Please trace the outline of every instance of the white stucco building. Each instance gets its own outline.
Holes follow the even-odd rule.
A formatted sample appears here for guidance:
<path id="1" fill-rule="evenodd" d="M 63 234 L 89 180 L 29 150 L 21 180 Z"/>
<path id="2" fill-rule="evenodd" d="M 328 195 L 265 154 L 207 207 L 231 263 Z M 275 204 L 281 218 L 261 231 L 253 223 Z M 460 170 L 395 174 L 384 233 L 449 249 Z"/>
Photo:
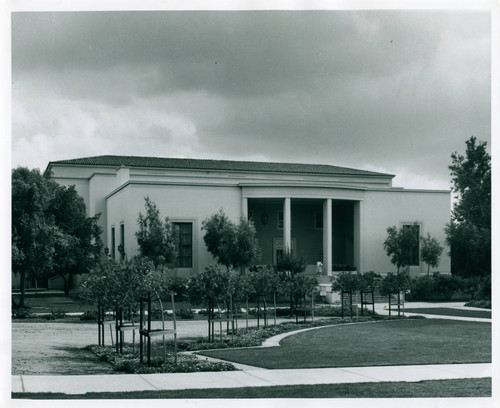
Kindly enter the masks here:
<path id="1" fill-rule="evenodd" d="M 444 245 L 445 237 L 444 228 L 450 217 L 450 191 L 410 190 L 392 187 L 393 175 L 326 165 L 206 160 L 119 156 L 99 156 L 50 162 L 47 169 L 52 172 L 53 179 L 62 185 L 74 185 L 85 201 L 89 216 L 100 213 L 104 244 L 115 258 L 120 257 L 119 246 L 123 246 L 126 256 L 136 255 L 138 248 L 135 236 L 138 214 L 145 212 L 144 199 L 147 195 L 158 205 L 161 217 L 169 217 L 176 229 L 180 256 L 176 264 L 177 274 L 187 276 L 206 267 L 213 260 L 204 243 L 201 228 L 202 221 L 221 209 L 236 222 L 241 215 L 253 218 L 262 251 L 261 264 L 274 264 L 280 251 L 287 247 L 305 256 L 309 271 L 316 271 L 317 262 L 322 262 L 325 281 L 337 265 L 351 265 L 361 272 L 370 271 L 384 273 L 395 270 L 382 246 L 389 226 L 413 225 L 421 236 L 429 233 Z M 410 271 L 413 276 L 426 272 L 426 266 L 419 260 L 417 247 Z M 450 259 L 445 250 L 440 259 L 439 272 L 450 273 Z"/>

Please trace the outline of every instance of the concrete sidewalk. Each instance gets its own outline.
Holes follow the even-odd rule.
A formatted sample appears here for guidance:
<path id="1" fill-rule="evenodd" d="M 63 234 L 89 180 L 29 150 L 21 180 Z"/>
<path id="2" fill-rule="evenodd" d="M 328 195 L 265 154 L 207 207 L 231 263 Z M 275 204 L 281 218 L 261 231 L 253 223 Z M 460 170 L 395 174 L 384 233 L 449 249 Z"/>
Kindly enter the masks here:
<path id="1" fill-rule="evenodd" d="M 360 367 L 308 369 L 268 370 L 263 369 L 243 371 L 184 373 L 164 374 L 93 375 L 65 376 L 12 376 L 12 392 L 21 393 L 41 393 L 45 392 L 62 393 L 75 395 L 93 392 L 116 392 L 194 389 L 204 389 L 296 385 L 331 384 L 395 381 L 400 382 L 416 382 L 424 380 L 435 380 L 492 377 L 492 364 L 468 364 Z"/>

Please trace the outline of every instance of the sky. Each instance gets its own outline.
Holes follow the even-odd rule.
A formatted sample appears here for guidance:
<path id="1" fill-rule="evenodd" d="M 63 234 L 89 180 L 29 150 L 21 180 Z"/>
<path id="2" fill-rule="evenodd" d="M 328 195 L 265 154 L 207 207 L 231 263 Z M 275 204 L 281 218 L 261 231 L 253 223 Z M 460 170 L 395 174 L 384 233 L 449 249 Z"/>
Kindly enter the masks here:
<path id="1" fill-rule="evenodd" d="M 295 11 L 137 11 L 77 12 L 14 12 L 11 19 L 12 93 L 12 167 L 23 166 L 44 170 L 50 161 L 107 154 L 328 164 L 396 174 L 393 185 L 407 188 L 450 189 L 451 152 L 465 150 L 465 141 L 472 136 L 491 144 L 491 16 L 488 11 L 466 10 L 423 11 L 417 10 L 351 10 Z"/>

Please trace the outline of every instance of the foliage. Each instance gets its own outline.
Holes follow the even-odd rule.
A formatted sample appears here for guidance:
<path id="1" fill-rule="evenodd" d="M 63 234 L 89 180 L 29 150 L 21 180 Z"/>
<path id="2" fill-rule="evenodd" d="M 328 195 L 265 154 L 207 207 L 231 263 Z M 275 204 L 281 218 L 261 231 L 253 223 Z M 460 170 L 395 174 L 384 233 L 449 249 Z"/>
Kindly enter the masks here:
<path id="1" fill-rule="evenodd" d="M 260 257 L 260 249 L 258 241 L 256 237 L 256 231 L 252 221 L 241 218 L 238 224 L 233 223 L 225 214 L 222 209 L 217 213 L 206 219 L 202 222 L 202 228 L 205 232 L 204 239 L 207 249 L 213 256 L 219 264 L 226 266 L 227 269 L 242 268 L 249 266 Z"/>
<path id="2" fill-rule="evenodd" d="M 151 259 L 156 266 L 163 265 L 169 265 L 175 260 L 176 252 L 173 233 L 173 228 L 168 218 L 163 221 L 160 218 L 159 210 L 156 205 L 149 197 L 145 197 L 145 203 L 146 215 L 140 213 L 138 217 L 138 230 L 135 234 L 138 243 L 141 256 Z"/>
<path id="3" fill-rule="evenodd" d="M 12 311 L 12 318 L 15 319 L 27 319 L 32 317 L 31 313 L 25 308 L 13 308 Z"/>
<path id="4" fill-rule="evenodd" d="M 385 296 L 395 294 L 401 291 L 405 291 L 411 287 L 411 281 L 408 272 L 401 272 L 396 274 L 389 273 L 382 279 L 380 287 L 380 291 L 381 295 Z"/>
<path id="5" fill-rule="evenodd" d="M 179 309 L 176 313 L 177 316 L 182 319 L 193 319 L 194 317 L 194 313 L 192 309 Z"/>
<path id="6" fill-rule="evenodd" d="M 277 265 L 277 270 L 283 274 L 288 275 L 293 275 L 304 272 L 306 268 L 306 261 L 304 257 L 295 255 L 291 250 L 285 250 L 282 255 L 278 260 Z"/>
<path id="7" fill-rule="evenodd" d="M 264 266 L 257 266 L 251 267 L 248 274 L 249 278 L 252 283 L 252 292 L 258 296 L 266 297 L 272 295 L 277 292 L 280 286 L 280 279 L 278 274 L 276 270 L 271 266 L 268 265 Z"/>
<path id="8" fill-rule="evenodd" d="M 381 275 L 371 271 L 362 274 L 358 275 L 358 290 L 364 293 L 368 292 L 375 291 L 379 288 L 381 279 Z"/>
<path id="9" fill-rule="evenodd" d="M 339 292 L 370 292 L 378 288 L 381 276 L 372 271 L 361 274 L 346 271 L 338 273 L 336 276 L 332 276 L 332 291 Z"/>
<path id="10" fill-rule="evenodd" d="M 88 310 L 90 311 L 86 311 L 80 316 L 80 320 L 85 321 L 97 321 L 98 316 L 97 315 L 97 311 L 95 310 Z"/>
<path id="11" fill-rule="evenodd" d="M 462 277 L 477 277 L 491 275 L 491 230 L 487 228 L 482 228 L 467 222 L 460 224 L 453 222 L 446 226 L 445 231 L 447 235 L 446 241 L 450 249 L 451 265 L 452 273 Z"/>
<path id="12" fill-rule="evenodd" d="M 414 278 L 411 280 L 410 291 L 412 301 L 421 301 L 434 300 L 437 298 L 435 281 L 432 276 L 427 275 Z"/>
<path id="13" fill-rule="evenodd" d="M 446 241 L 450 249 L 452 273 L 464 277 L 491 275 L 491 158 L 486 149 L 486 142 L 477 140 L 473 135 L 466 143 L 465 156 L 456 152 L 451 155 L 452 163 L 449 167 L 452 179 L 452 187 L 456 197 L 452 213 L 452 220 L 445 230 L 447 237 Z"/>
<path id="14" fill-rule="evenodd" d="M 42 176 L 38 169 L 32 170 L 21 167 L 12 170 L 12 271 L 20 275 L 21 294 L 18 307 L 23 307 L 27 278 L 36 284 L 36 278 L 60 274 L 65 280 L 65 293 L 69 292 L 72 275 L 86 272 L 98 262 L 102 246 L 100 239 L 100 229 L 97 223 L 99 216 L 87 217 L 85 205 L 82 198 L 78 196 L 74 186 L 67 187 L 61 186 L 50 179 L 50 173 Z M 65 279 L 68 272 L 70 277 Z"/>
<path id="15" fill-rule="evenodd" d="M 65 293 L 69 294 L 72 284 L 72 275 L 85 273 L 94 267 L 99 261 L 103 246 L 100 236 L 102 231 L 98 224 L 99 214 L 93 217 L 86 217 L 86 208 L 83 198 L 78 195 L 74 186 L 67 187 L 59 186 L 54 189 L 47 211 L 49 216 L 53 219 L 58 230 L 54 244 L 54 255 L 53 274 L 61 276 L 65 283 Z"/>
<path id="16" fill-rule="evenodd" d="M 491 300 L 473 300 L 466 303 L 465 306 L 470 307 L 483 308 L 487 309 L 491 309 Z"/>
<path id="17" fill-rule="evenodd" d="M 121 262 L 117 262 L 109 258 L 103 257 L 99 266 L 92 270 L 87 278 L 82 284 L 80 292 L 81 297 L 87 302 L 97 304 L 99 301 L 105 308 L 112 308 L 116 307 L 124 309 L 137 303 L 140 296 L 146 296 L 151 290 L 154 282 L 158 282 L 155 275 L 156 271 L 153 262 L 142 258 L 135 258 Z"/>
<path id="18" fill-rule="evenodd" d="M 176 360 L 172 352 L 168 353 L 165 358 L 151 358 L 151 366 L 147 366 L 141 363 L 137 355 L 131 354 L 128 346 L 125 347 L 125 355 L 120 355 L 116 354 L 113 347 L 95 346 L 86 347 L 95 354 L 99 360 L 112 364 L 115 371 L 138 374 L 151 373 L 168 373 L 191 372 L 224 371 L 232 371 L 236 369 L 232 364 L 224 362 L 213 362 L 203 358 L 192 355 L 182 354 L 178 354 Z"/>
<path id="19" fill-rule="evenodd" d="M 358 291 L 359 283 L 358 274 L 347 271 L 344 271 L 332 276 L 332 291 L 339 292 L 353 292 Z"/>
<path id="20" fill-rule="evenodd" d="M 229 271 L 223 271 L 215 265 L 211 264 L 204 269 L 193 276 L 188 283 L 188 296 L 192 304 L 200 304 L 207 305 L 211 302 L 218 303 L 218 302 L 222 303 L 227 299 L 230 275 Z"/>
<path id="21" fill-rule="evenodd" d="M 426 237 L 421 237 L 422 246 L 421 247 L 421 254 L 420 259 L 428 265 L 428 269 L 427 273 L 429 276 L 430 267 L 437 268 L 439 264 L 439 258 L 442 254 L 443 248 L 435 238 L 431 236 L 428 232 Z"/>
<path id="22" fill-rule="evenodd" d="M 344 264 L 333 264 L 332 267 L 332 271 L 336 272 L 345 271 L 355 271 L 356 269 L 356 268 L 350 265 Z"/>
<path id="23" fill-rule="evenodd" d="M 461 289 L 463 286 L 461 279 L 459 277 L 452 275 L 435 273 L 433 277 L 435 283 L 435 287 L 436 291 L 442 293 L 445 299 L 450 300 L 455 292 Z"/>
<path id="24" fill-rule="evenodd" d="M 418 241 L 418 236 L 416 236 L 410 228 L 404 228 L 404 226 L 398 229 L 394 225 L 386 229 L 388 235 L 383 244 L 383 246 L 392 263 L 397 267 L 397 271 L 399 274 L 400 269 L 410 264 L 411 249 Z"/>

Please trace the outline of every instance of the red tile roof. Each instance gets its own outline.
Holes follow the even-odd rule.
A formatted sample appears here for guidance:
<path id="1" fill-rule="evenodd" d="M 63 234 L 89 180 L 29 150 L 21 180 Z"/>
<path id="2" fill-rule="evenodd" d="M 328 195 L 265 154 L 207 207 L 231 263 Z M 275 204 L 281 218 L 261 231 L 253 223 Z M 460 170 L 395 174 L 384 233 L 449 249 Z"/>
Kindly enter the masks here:
<path id="1" fill-rule="evenodd" d="M 284 173 L 295 173 L 325 175 L 345 175 L 395 177 L 394 175 L 343 167 L 320 164 L 310 164 L 267 162 L 241 161 L 197 159 L 126 156 L 105 155 L 91 157 L 54 161 L 49 163 L 48 168 L 52 165 L 61 165 L 118 167 L 122 166 L 140 168 L 155 168 L 216 171 L 234 171 L 257 172 Z"/>

